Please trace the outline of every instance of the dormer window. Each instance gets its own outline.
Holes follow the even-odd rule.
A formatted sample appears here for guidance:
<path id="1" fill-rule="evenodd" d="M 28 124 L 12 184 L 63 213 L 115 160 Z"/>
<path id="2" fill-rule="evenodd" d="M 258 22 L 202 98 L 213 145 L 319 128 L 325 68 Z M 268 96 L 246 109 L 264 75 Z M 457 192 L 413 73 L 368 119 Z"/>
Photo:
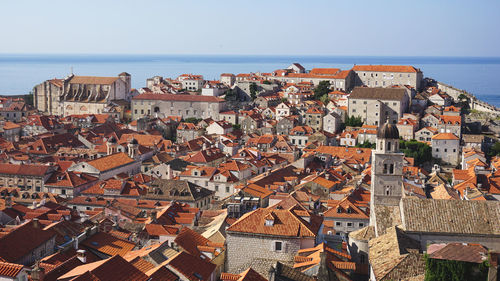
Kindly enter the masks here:
<path id="1" fill-rule="evenodd" d="M 274 224 L 274 220 L 272 219 L 266 219 L 265 222 L 265 226 L 273 226 Z"/>
<path id="2" fill-rule="evenodd" d="M 338 208 L 337 209 L 337 213 L 342 213 L 342 209 L 340 207 Z"/>
<path id="3" fill-rule="evenodd" d="M 348 214 L 352 213 L 352 209 L 351 208 L 347 208 L 347 213 L 350 213 Z"/>

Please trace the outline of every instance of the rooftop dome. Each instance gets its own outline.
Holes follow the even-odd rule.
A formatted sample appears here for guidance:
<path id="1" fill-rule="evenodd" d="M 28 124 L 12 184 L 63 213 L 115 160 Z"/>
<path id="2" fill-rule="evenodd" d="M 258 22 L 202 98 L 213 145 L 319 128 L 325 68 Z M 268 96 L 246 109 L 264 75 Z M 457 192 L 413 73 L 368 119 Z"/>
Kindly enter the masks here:
<path id="1" fill-rule="evenodd" d="M 396 125 L 386 122 L 383 126 L 378 129 L 377 134 L 377 138 L 382 139 L 399 139 L 399 132 Z"/>

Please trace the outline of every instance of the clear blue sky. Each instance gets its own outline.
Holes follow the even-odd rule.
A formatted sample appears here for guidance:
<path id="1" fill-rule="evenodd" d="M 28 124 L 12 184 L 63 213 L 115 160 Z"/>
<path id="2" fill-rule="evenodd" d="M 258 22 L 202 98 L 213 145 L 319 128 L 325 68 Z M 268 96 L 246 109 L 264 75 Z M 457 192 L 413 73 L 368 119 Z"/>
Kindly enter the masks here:
<path id="1" fill-rule="evenodd" d="M 19 0 L 15 1 L 2 1 L 0 5 L 0 53 L 108 53 L 125 54 L 235 54 L 330 55 L 429 56 L 500 56 L 500 0 L 473 1 L 453 0 L 420 0 L 414 1 L 392 0 L 317 0 L 177 0 L 173 1 L 159 0 L 109 0 L 61 1 Z"/>

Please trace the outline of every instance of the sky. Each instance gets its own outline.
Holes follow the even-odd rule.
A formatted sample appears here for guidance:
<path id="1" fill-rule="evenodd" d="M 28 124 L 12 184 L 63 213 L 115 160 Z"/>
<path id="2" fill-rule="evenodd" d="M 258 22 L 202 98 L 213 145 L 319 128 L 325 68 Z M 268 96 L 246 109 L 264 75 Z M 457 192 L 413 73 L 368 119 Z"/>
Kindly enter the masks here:
<path id="1" fill-rule="evenodd" d="M 316 0 L 143 0 L 139 1 L 125 0 L 46 1 L 34 0 L 19 0 L 15 1 L 0 1 L 0 54 L 187 54 L 274 55 L 399 56 L 473 56 L 500 57 L 500 0 L 465 1 L 461 0 L 422 0 L 412 1 L 390 0 Z"/>

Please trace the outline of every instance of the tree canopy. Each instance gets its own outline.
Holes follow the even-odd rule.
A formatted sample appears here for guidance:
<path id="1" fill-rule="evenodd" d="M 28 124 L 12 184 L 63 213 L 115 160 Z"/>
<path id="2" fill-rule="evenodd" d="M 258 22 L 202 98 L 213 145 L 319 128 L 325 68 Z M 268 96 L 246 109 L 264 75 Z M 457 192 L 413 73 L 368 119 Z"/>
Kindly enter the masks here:
<path id="1" fill-rule="evenodd" d="M 345 122 L 345 126 L 357 127 L 361 127 L 363 124 L 363 122 L 360 116 L 347 116 Z"/>
<path id="2" fill-rule="evenodd" d="M 257 95 L 258 87 L 256 83 L 252 82 L 249 87 L 250 92 L 252 101 L 256 99 L 257 97 Z"/>
<path id="3" fill-rule="evenodd" d="M 410 157 L 414 158 L 416 166 L 432 160 L 432 154 L 431 147 L 425 143 L 416 141 L 417 140 L 404 141 L 406 140 L 400 140 L 400 150 L 404 153 L 406 157 Z"/>
<path id="4" fill-rule="evenodd" d="M 320 98 L 326 95 L 330 92 L 330 82 L 328 81 L 320 81 L 320 83 L 316 87 L 314 90 L 314 99 L 319 100 L 320 100 Z"/>

